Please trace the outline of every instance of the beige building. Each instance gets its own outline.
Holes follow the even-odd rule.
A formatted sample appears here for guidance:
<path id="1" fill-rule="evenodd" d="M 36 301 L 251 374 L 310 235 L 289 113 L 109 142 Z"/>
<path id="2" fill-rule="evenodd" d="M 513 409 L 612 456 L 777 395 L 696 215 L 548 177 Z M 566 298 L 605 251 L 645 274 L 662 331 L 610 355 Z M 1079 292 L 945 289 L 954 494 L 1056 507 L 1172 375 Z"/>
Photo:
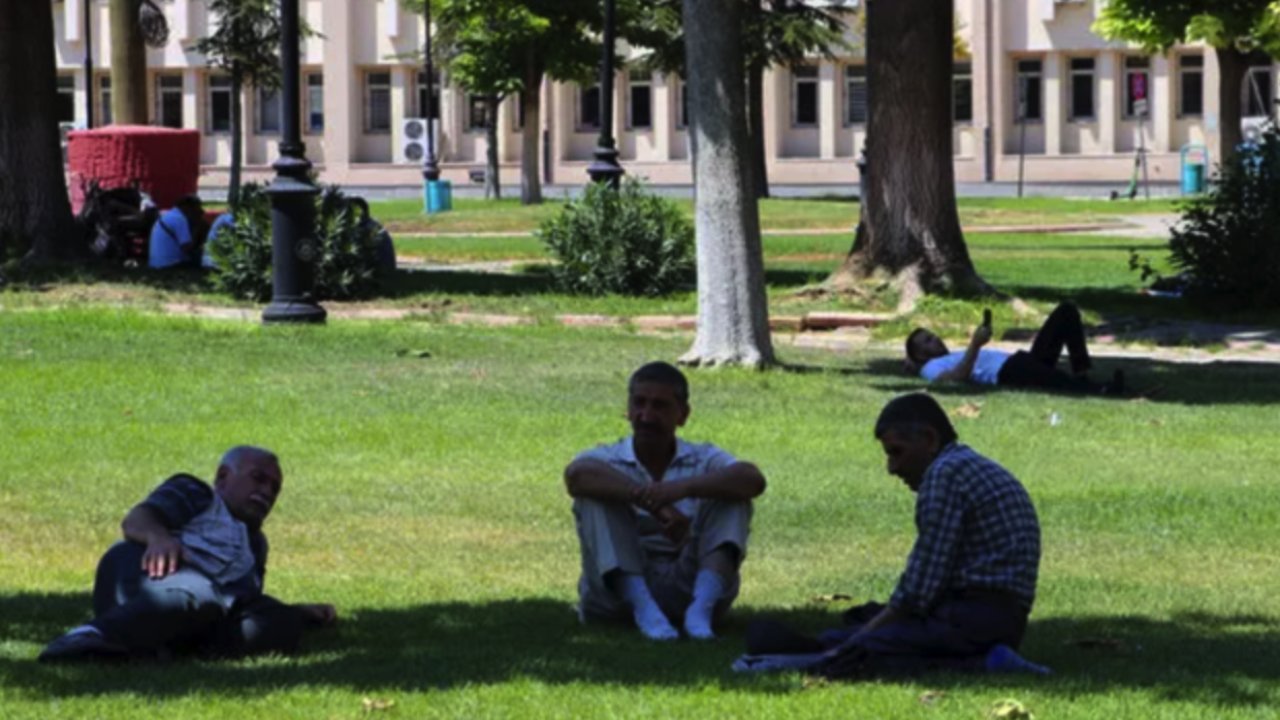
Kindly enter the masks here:
<path id="1" fill-rule="evenodd" d="M 1121 181 L 1129 176 L 1138 147 L 1148 151 L 1151 180 L 1177 180 L 1180 148 L 1188 144 L 1215 144 L 1218 129 L 1217 72 L 1214 54 L 1198 46 L 1181 47 L 1166 55 L 1149 57 L 1121 44 L 1105 42 L 1090 31 L 1100 0 L 956 0 L 957 29 L 970 53 L 956 60 L 953 88 L 955 166 L 957 181 L 1017 180 L 1021 148 L 1025 150 L 1025 177 L 1032 181 Z M 405 134 L 405 121 L 424 115 L 425 75 L 412 58 L 423 42 L 423 20 L 403 10 L 397 0 L 301 0 L 307 21 L 324 36 L 306 41 L 303 54 L 302 115 L 307 154 L 326 182 L 366 186 L 407 186 L 421 183 L 420 165 Z M 766 148 L 771 182 L 789 184 L 856 182 L 855 158 L 865 136 L 866 76 L 861 56 L 769 71 L 765 80 Z M 172 27 L 168 45 L 148 52 L 150 117 L 155 124 L 201 130 L 204 186 L 224 186 L 230 149 L 230 90 L 227 78 L 208 68 L 191 46 L 211 28 L 203 0 L 159 0 Z M 616 83 L 614 132 L 626 171 L 663 185 L 691 182 L 682 85 L 679 78 L 622 71 Z M 110 119 L 108 8 L 105 0 L 55 0 L 53 4 L 62 120 L 83 125 L 88 98 L 94 102 L 96 125 Z M 563 184 L 584 183 L 598 133 L 598 88 L 548 82 L 543 84 L 542 154 L 544 179 Z M 464 184 L 484 159 L 484 106 L 446 77 L 439 93 L 438 151 L 445 177 Z M 279 98 L 248 88 L 243 106 L 247 173 L 267 173 L 277 151 L 280 116 Z M 521 119 L 515 97 L 503 102 L 497 121 L 505 182 L 518 182 Z M 1244 89 L 1249 124 L 1258 124 L 1276 96 L 1277 70 L 1265 57 L 1252 69 Z M 84 73 L 84 3 L 90 3 L 95 74 L 92 94 Z"/>

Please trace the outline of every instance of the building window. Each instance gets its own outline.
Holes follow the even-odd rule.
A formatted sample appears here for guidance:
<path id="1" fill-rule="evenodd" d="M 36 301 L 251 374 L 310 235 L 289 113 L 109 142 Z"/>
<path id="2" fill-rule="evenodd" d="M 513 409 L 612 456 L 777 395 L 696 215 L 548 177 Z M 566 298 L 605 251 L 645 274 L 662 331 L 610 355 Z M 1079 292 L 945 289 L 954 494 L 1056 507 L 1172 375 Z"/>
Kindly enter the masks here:
<path id="1" fill-rule="evenodd" d="M 1014 102 L 1015 120 L 1040 121 L 1042 117 L 1042 60 L 1018 60 L 1016 67 L 1015 104 Z"/>
<path id="2" fill-rule="evenodd" d="M 440 102 L 441 76 L 439 69 L 433 68 L 435 77 L 432 86 L 433 92 L 431 98 L 430 109 L 434 112 L 429 112 L 427 93 L 427 75 L 425 71 L 419 71 L 416 76 L 417 91 L 416 96 L 417 103 L 416 108 L 417 117 L 426 118 L 439 118 L 441 110 Z"/>
<path id="3" fill-rule="evenodd" d="M 679 102 L 677 106 L 676 127 L 680 129 L 687 128 L 689 115 L 688 112 L 688 91 L 687 84 L 683 80 L 679 82 L 680 93 Z"/>
<path id="4" fill-rule="evenodd" d="M 581 131 L 598 130 L 600 126 L 600 89 L 598 85 L 586 88 L 579 88 L 578 116 L 577 129 Z"/>
<path id="5" fill-rule="evenodd" d="M 391 128 L 391 77 L 389 72 L 370 72 L 365 75 L 365 87 L 364 130 L 368 133 L 389 133 Z"/>
<path id="6" fill-rule="evenodd" d="M 862 65 L 850 65 L 845 67 L 845 113 L 844 124 L 848 126 L 866 124 L 868 116 L 868 101 L 866 67 Z"/>
<path id="7" fill-rule="evenodd" d="M 1244 96 L 1242 105 L 1244 117 L 1267 117 L 1272 115 L 1274 110 L 1273 99 L 1273 75 L 1269 58 L 1264 65 L 1257 65 L 1250 67 L 1245 76 L 1243 87 Z"/>
<path id="8" fill-rule="evenodd" d="M 99 118 L 100 120 L 100 126 L 112 125 L 111 79 L 109 75 L 103 75 L 98 77 L 98 93 L 100 108 Z"/>
<path id="9" fill-rule="evenodd" d="M 156 124 L 164 127 L 175 128 L 183 128 L 183 77 L 179 75 L 157 75 L 156 80 L 155 113 L 154 117 Z"/>
<path id="10" fill-rule="evenodd" d="M 231 78 L 226 75 L 210 75 L 207 79 L 207 97 L 208 115 L 206 123 L 206 133 L 226 133 L 232 130 L 232 85 Z"/>
<path id="11" fill-rule="evenodd" d="M 256 109 L 256 130 L 258 134 L 280 134 L 282 125 L 282 107 L 280 91 L 257 88 L 255 101 Z"/>
<path id="12" fill-rule="evenodd" d="M 1179 80 L 1179 117 L 1197 117 L 1202 115 L 1204 103 L 1203 80 L 1203 72 L 1204 60 L 1203 55 L 1181 55 L 1178 60 Z"/>
<path id="13" fill-rule="evenodd" d="M 305 109 L 304 132 L 311 134 L 322 133 L 324 128 L 324 106 L 323 73 L 306 73 L 305 80 L 306 104 Z"/>
<path id="14" fill-rule="evenodd" d="M 490 125 L 491 119 L 489 115 L 489 107 L 486 96 L 474 94 L 468 94 L 467 130 L 471 131 L 486 130 Z"/>
<path id="15" fill-rule="evenodd" d="M 627 127 L 631 129 L 648 129 L 652 127 L 652 94 L 651 75 L 643 72 L 632 72 L 629 79 L 629 94 Z"/>
<path id="16" fill-rule="evenodd" d="M 1091 120 L 1095 118 L 1094 97 L 1094 82 L 1095 60 L 1091 58 L 1070 58 L 1070 96 L 1069 119 L 1074 120 Z"/>
<path id="17" fill-rule="evenodd" d="M 57 75 L 57 119 L 59 123 L 74 123 L 76 119 L 75 110 L 75 77 L 70 75 Z"/>
<path id="18" fill-rule="evenodd" d="M 814 66 L 797 66 L 792 69 L 792 127 L 812 127 L 818 125 L 818 69 Z"/>
<path id="19" fill-rule="evenodd" d="M 957 123 L 973 123 L 973 95 L 972 66 L 970 62 L 955 63 L 953 71 L 952 93 L 953 111 L 953 120 Z"/>
<path id="20" fill-rule="evenodd" d="M 523 130 L 525 121 L 524 96 L 523 90 L 516 93 L 513 97 L 511 113 L 512 113 L 512 126 L 513 130 L 518 132 Z"/>
<path id="21" fill-rule="evenodd" d="M 1149 117 L 1150 90 L 1150 63 L 1149 58 L 1140 56 L 1126 56 L 1125 61 L 1125 92 L 1124 117 L 1128 118 Z"/>

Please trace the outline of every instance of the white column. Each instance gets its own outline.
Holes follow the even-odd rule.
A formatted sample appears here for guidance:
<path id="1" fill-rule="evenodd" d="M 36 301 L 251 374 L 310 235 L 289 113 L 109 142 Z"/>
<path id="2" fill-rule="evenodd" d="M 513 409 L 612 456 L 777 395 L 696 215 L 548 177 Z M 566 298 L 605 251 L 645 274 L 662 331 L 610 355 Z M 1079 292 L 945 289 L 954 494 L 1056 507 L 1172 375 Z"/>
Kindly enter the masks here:
<path id="1" fill-rule="evenodd" d="M 83 3 L 90 0 L 64 0 L 63 28 L 65 40 L 69 43 L 76 43 L 82 41 L 83 11 Z"/>
<path id="2" fill-rule="evenodd" d="M 1123 79 L 1118 76 L 1117 55 L 1113 52 L 1100 52 L 1098 58 L 1097 69 L 1098 87 L 1098 109 L 1097 114 L 1100 139 L 1100 153 L 1105 154 L 1114 154 L 1116 150 L 1116 139 L 1119 115 L 1120 115 L 1119 94 Z"/>
<path id="3" fill-rule="evenodd" d="M 321 30 L 326 37 L 323 65 L 325 91 L 324 96 L 326 166 L 333 182 L 339 182 L 353 161 L 356 150 L 356 139 L 361 127 L 362 99 L 361 72 L 353 63 L 354 51 L 353 33 L 358 24 L 354 4 L 348 0 L 323 0 L 323 26 Z"/>
<path id="4" fill-rule="evenodd" d="M 1054 156 L 1061 154 L 1061 138 L 1065 115 L 1064 111 L 1063 72 L 1064 56 L 1060 53 L 1048 53 L 1044 59 L 1044 90 L 1043 95 L 1044 107 L 1045 155 Z"/>
<path id="5" fill-rule="evenodd" d="M 671 161 L 671 140 L 675 118 L 674 108 L 678 102 L 678 89 L 676 84 L 672 82 L 674 76 L 658 74 L 653 81 L 652 90 L 652 113 L 656 161 Z"/>
<path id="6" fill-rule="evenodd" d="M 190 68 L 183 71 L 183 99 L 182 108 L 185 128 L 194 129 L 203 129 L 203 120 L 199 113 L 200 107 L 199 98 L 200 88 L 199 75 L 196 69 Z"/>
<path id="7" fill-rule="evenodd" d="M 834 159 L 836 154 L 836 135 L 842 125 L 839 110 L 837 77 L 836 75 L 837 67 L 832 61 L 822 61 L 819 65 L 819 135 L 820 151 L 819 155 L 821 159 Z"/>
<path id="8" fill-rule="evenodd" d="M 382 0 L 383 19 L 385 32 L 388 37 L 394 39 L 399 37 L 401 30 L 400 26 L 401 16 L 400 0 Z"/>
<path id="9" fill-rule="evenodd" d="M 1175 91 L 1174 75 L 1176 65 L 1167 55 L 1157 55 L 1153 57 L 1152 72 L 1152 89 L 1149 100 L 1154 137 L 1153 152 L 1162 153 L 1177 149 L 1172 146 Z"/>
<path id="10" fill-rule="evenodd" d="M 174 0 L 172 12 L 172 23 L 175 36 L 180 42 L 194 40 L 192 29 L 192 14 L 190 6 L 190 0 Z"/>

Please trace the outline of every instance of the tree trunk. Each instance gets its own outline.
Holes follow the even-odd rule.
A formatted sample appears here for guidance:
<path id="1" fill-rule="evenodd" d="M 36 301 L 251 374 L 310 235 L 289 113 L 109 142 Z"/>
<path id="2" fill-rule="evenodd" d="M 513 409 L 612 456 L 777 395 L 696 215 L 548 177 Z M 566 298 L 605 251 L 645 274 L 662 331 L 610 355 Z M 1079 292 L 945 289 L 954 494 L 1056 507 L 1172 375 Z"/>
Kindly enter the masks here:
<path id="1" fill-rule="evenodd" d="M 758 368 L 775 362 L 769 328 L 757 200 L 752 176 L 745 115 L 746 95 L 742 47 L 741 0 L 683 0 L 695 187 L 695 222 L 697 242 L 698 324 L 693 346 L 681 359 L 682 363 L 696 365 L 738 364 Z"/>
<path id="2" fill-rule="evenodd" d="M 899 279 L 906 298 L 921 291 L 967 294 L 992 292 L 990 287 L 976 273 L 965 246 L 956 208 L 952 146 L 951 87 L 954 30 L 952 5 L 934 0 L 875 0 L 867 3 L 868 137 L 868 176 L 863 185 L 867 195 L 862 198 L 866 235 L 827 282 L 837 287 L 883 271 Z"/>
<path id="3" fill-rule="evenodd" d="M 766 144 L 764 129 L 764 103 L 763 80 L 765 69 L 763 63 L 756 63 L 749 70 L 748 87 L 749 109 L 749 126 L 750 144 L 755 182 L 755 190 L 757 198 L 767 198 L 770 194 L 767 171 Z"/>
<path id="4" fill-rule="evenodd" d="M 486 138 L 486 159 L 485 190 L 484 194 L 486 199 L 501 199 L 501 189 L 499 173 L 499 150 L 498 121 L 498 111 L 501 98 L 497 96 L 490 96 L 485 99 L 487 111 Z"/>
<path id="5" fill-rule="evenodd" d="M 56 109 L 56 78 L 53 18 L 49 3 L 44 0 L 6 0 L 0 3 L 0 263 L 25 254 L 29 263 L 46 264 L 82 256 L 83 241 L 71 214 L 62 161 Z"/>
<path id="6" fill-rule="evenodd" d="M 533 205 L 542 203 L 540 167 L 539 138 L 541 131 L 540 110 L 542 71 L 535 59 L 531 58 L 526 65 L 523 91 L 519 97 L 522 107 L 523 117 L 521 163 L 521 201 L 523 205 Z"/>
<path id="7" fill-rule="evenodd" d="M 1233 155 L 1237 146 L 1243 141 L 1242 126 L 1243 105 L 1242 100 L 1243 85 L 1248 69 L 1248 57 L 1233 47 L 1215 48 L 1219 69 L 1218 95 L 1219 99 L 1219 114 L 1218 147 L 1213 149 L 1219 162 L 1225 162 Z"/>
<path id="8" fill-rule="evenodd" d="M 242 113 L 242 79 L 238 69 L 233 69 L 231 75 L 231 153 L 229 173 L 228 205 L 233 213 L 237 210 L 239 200 L 242 174 L 243 158 L 243 139 L 244 133 Z"/>
<path id="9" fill-rule="evenodd" d="M 110 15 L 111 69 L 111 102 L 113 123 L 120 125 L 142 125 L 148 123 L 146 77 L 146 50 L 139 24 L 140 0 L 110 0 Z"/>

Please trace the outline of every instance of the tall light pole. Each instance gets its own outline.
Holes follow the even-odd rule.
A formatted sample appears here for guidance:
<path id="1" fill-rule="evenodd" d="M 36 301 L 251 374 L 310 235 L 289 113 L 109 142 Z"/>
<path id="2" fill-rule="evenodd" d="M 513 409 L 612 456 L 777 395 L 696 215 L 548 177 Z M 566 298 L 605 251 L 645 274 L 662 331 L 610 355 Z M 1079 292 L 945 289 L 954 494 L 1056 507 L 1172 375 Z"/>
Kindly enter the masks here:
<path id="1" fill-rule="evenodd" d="M 84 44 L 85 49 L 84 64 L 86 91 L 86 129 L 92 129 L 94 125 L 94 113 L 95 91 L 93 73 L 92 46 L 92 0 L 84 0 L 83 22 Z"/>
<path id="2" fill-rule="evenodd" d="M 273 298 L 262 315 L 264 323 L 322 323 L 328 314 L 312 297 L 313 265 L 318 256 L 318 242 L 315 231 L 315 197 L 319 191 L 307 178 L 312 165 L 306 158 L 300 130 L 300 47 L 299 0 L 281 0 L 281 43 L 283 124 L 279 158 L 273 165 L 277 175 L 266 191 L 271 199 L 273 283 Z"/>
<path id="3" fill-rule="evenodd" d="M 434 120 L 436 110 L 434 98 L 434 72 L 432 48 L 431 0 L 425 0 L 424 7 L 425 23 L 424 27 L 425 33 L 424 66 L 426 77 L 425 117 L 427 126 L 426 135 L 426 153 L 424 158 L 422 174 L 426 181 L 431 182 L 438 180 L 440 176 L 440 171 L 435 153 Z"/>
<path id="4" fill-rule="evenodd" d="M 614 12 L 615 0 L 604 0 L 603 54 L 600 75 L 600 108 L 599 112 L 600 132 L 592 163 L 588 167 L 587 171 L 593 182 L 606 183 L 616 187 L 620 178 L 625 172 L 618 162 L 618 153 L 612 131 L 613 115 L 615 21 Z"/>

